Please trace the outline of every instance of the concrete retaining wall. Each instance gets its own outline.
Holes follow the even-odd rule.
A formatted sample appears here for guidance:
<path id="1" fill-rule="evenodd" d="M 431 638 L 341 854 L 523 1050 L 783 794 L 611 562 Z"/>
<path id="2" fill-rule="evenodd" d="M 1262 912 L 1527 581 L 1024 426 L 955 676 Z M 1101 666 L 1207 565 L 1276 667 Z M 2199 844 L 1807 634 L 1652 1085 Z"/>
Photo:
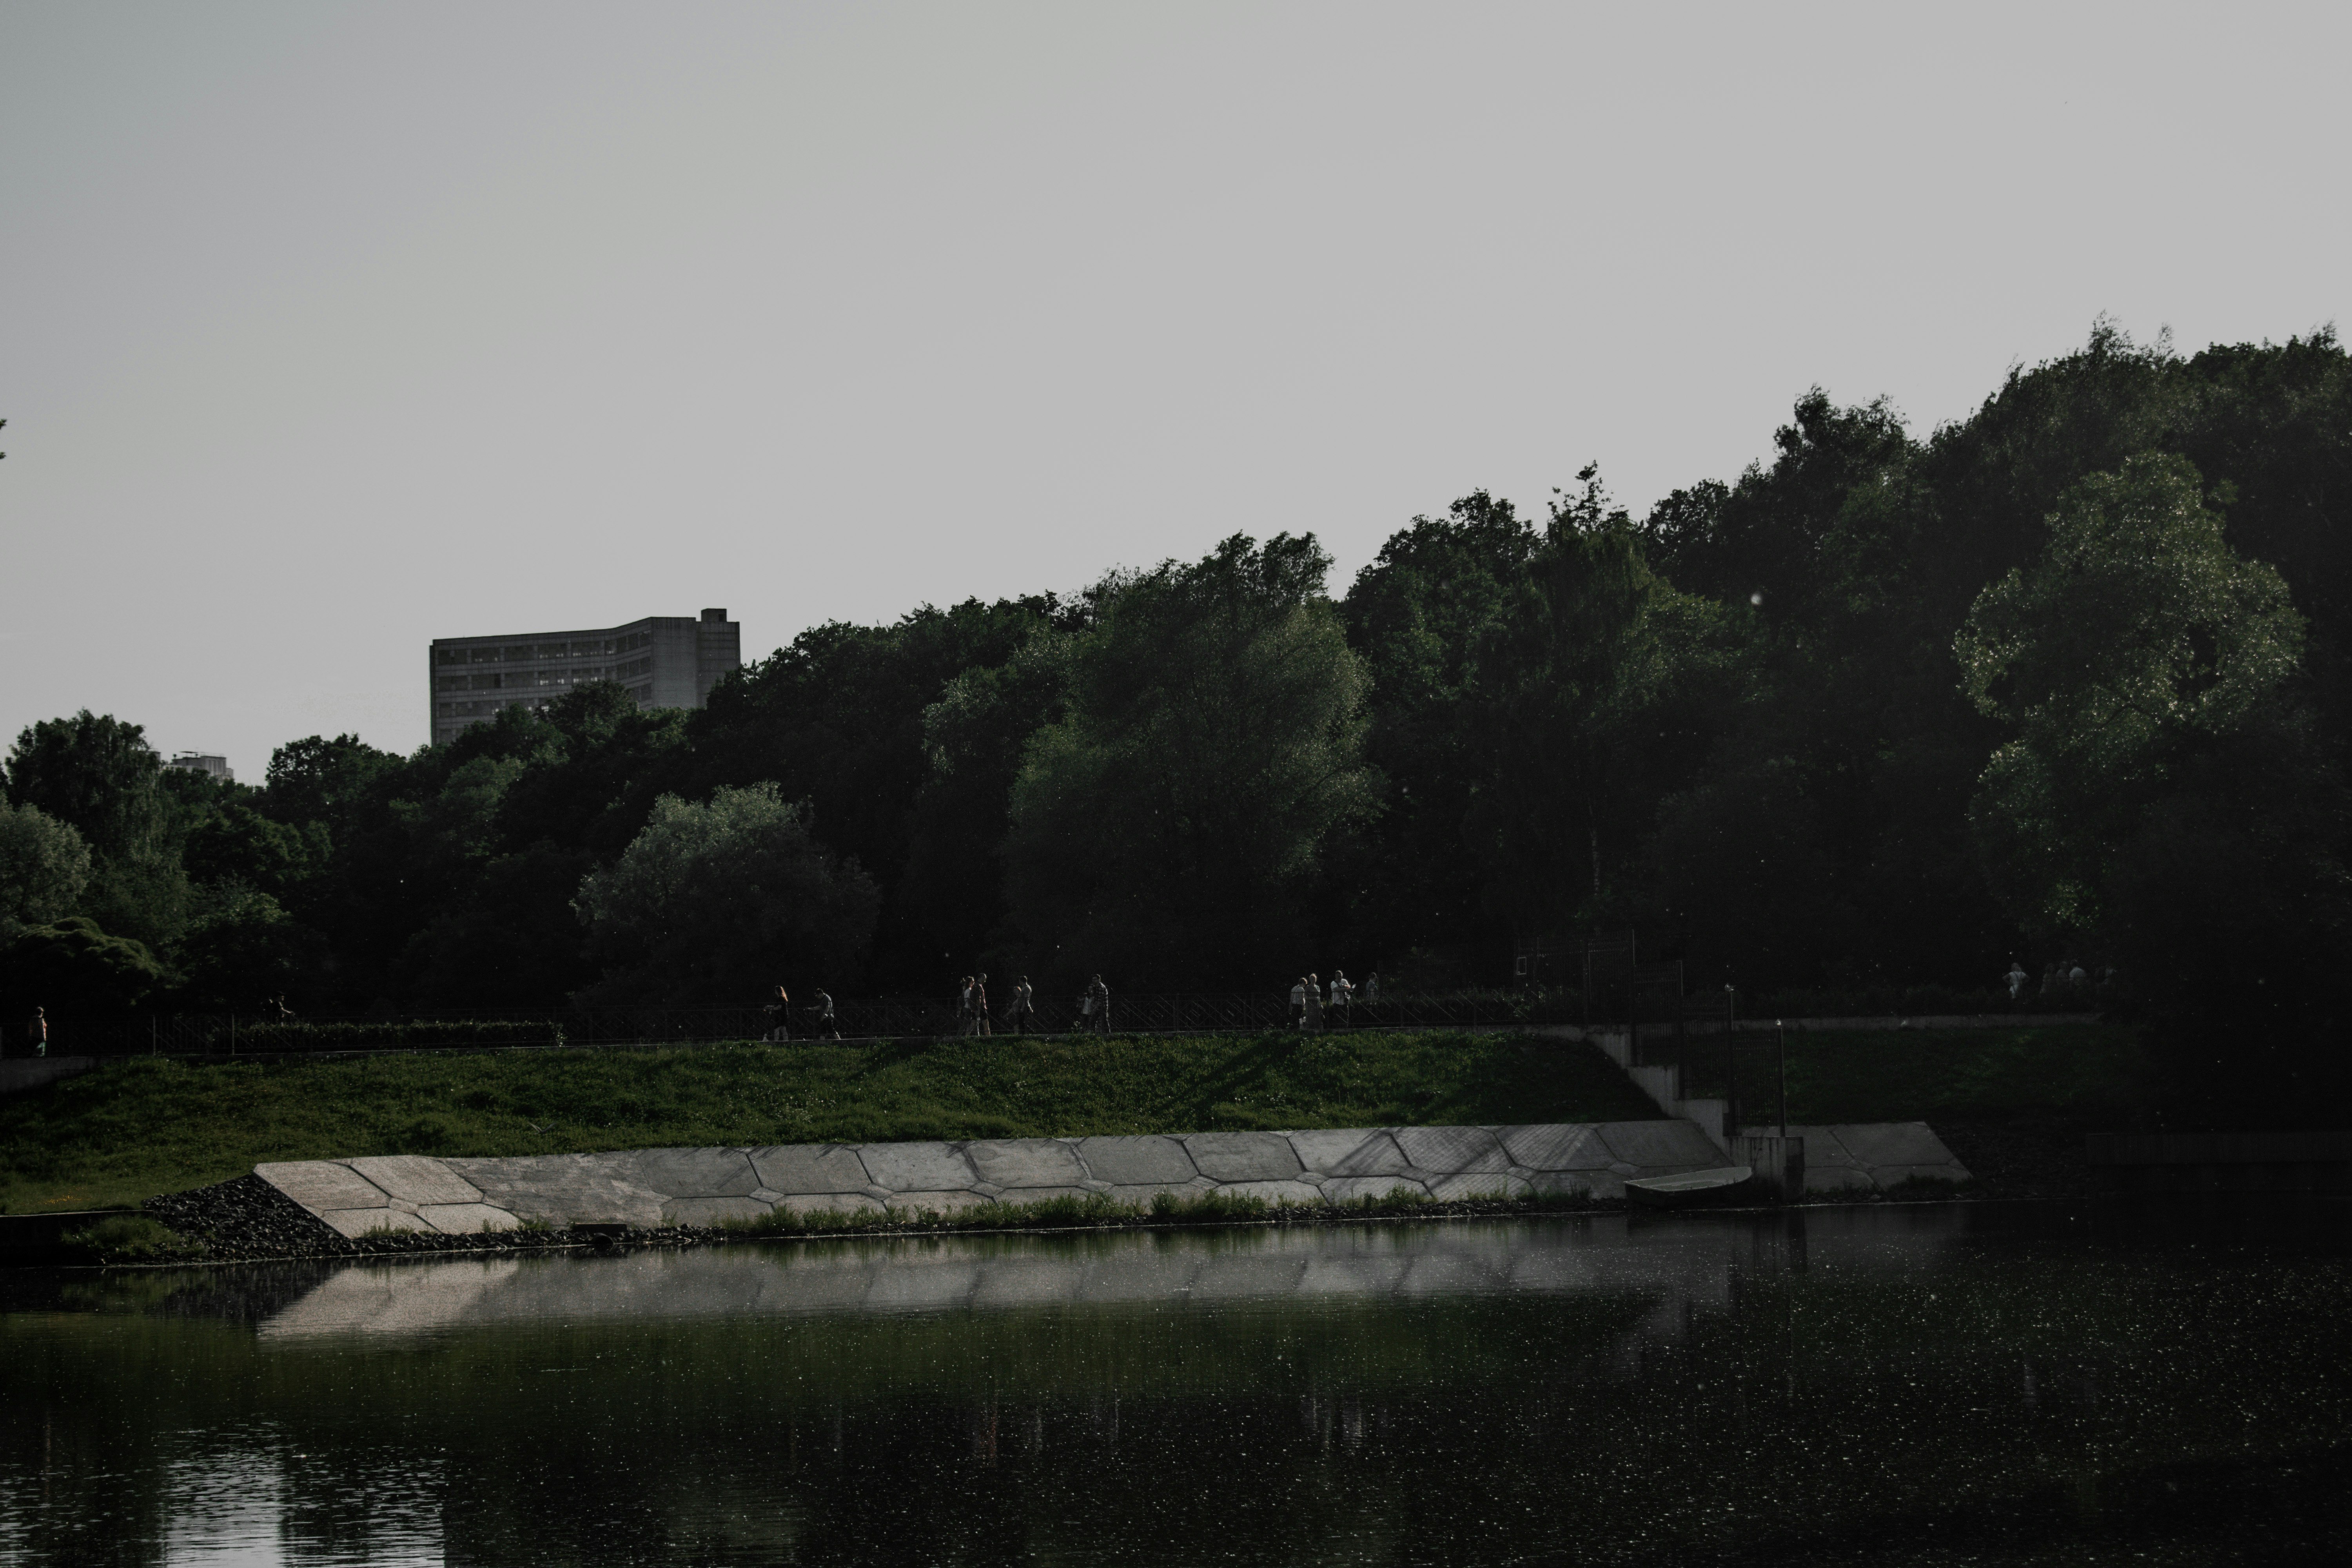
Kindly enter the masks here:
<path id="1" fill-rule="evenodd" d="M 261 1164 L 255 1173 L 345 1237 L 388 1229 L 462 1234 L 512 1227 L 527 1217 L 553 1224 L 709 1225 L 775 1212 L 914 1210 L 947 1213 L 991 1201 L 1016 1203 L 1101 1193 L 1118 1202 L 1143 1203 L 1164 1192 L 1187 1197 L 1217 1193 L 1297 1204 L 1343 1204 L 1403 1188 L 1441 1200 L 1544 1194 L 1622 1197 L 1625 1180 L 1720 1166 L 1722 1151 L 1688 1121 L 1658 1120 L 1606 1123 L 1230 1132 L 1056 1139 L 671 1149 L 490 1159 L 396 1156 Z"/>

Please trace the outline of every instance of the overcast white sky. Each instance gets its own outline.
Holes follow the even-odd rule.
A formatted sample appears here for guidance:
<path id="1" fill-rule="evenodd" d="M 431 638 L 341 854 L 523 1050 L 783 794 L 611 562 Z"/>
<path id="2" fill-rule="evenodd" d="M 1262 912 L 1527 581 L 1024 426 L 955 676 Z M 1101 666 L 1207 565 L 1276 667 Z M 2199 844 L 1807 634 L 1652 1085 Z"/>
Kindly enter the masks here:
<path id="1" fill-rule="evenodd" d="M 2006 370 L 2075 348 L 2102 310 L 2145 340 L 2168 323 L 2181 347 L 2302 333 L 2347 311 L 2352 208 L 2344 199 L 2352 10 L 2340 7 L 1212 5 L 40 4 L 10 0 L 0 14 L 0 734 L 83 706 L 142 722 L 158 748 L 222 751 L 254 783 L 278 742 L 341 730 L 404 752 L 426 738 L 430 637 L 590 626 L 727 605 L 758 656 L 826 617 L 887 621 L 917 604 L 1081 584 L 1111 566 L 1199 553 L 1229 531 L 1316 531 L 1349 578 L 1395 527 L 1482 485 L 1533 507 L 1590 459 L 1629 505 L 1752 461 L 1807 385 L 1852 402 L 1889 394 L 1920 430 L 1968 412 Z"/>

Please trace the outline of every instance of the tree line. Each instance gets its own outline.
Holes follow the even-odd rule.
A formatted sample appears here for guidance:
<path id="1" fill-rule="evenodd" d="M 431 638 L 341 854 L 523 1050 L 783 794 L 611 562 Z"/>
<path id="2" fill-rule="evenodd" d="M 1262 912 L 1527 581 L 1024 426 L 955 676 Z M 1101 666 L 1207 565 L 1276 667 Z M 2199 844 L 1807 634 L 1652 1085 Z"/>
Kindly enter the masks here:
<path id="1" fill-rule="evenodd" d="M 1202 559 L 1112 574 L 1083 592 L 917 608 L 887 626 L 827 623 L 727 679 L 699 711 L 639 710 L 614 686 L 587 687 L 405 756 L 317 735 L 279 747 L 257 788 L 162 769 L 136 725 L 86 713 L 32 725 L 9 752 L 0 839 L 0 979 L 13 997 L 215 1008 L 283 992 L 300 1008 L 500 1007 L 589 1001 L 744 1002 L 793 978 L 846 992 L 931 989 L 973 968 L 1071 985 L 1097 970 L 1132 989 L 1246 990 L 1336 962 L 1409 984 L 1507 984 L 1515 938 L 1633 927 L 1649 952 L 1751 994 L 1937 985 L 1989 991 L 2012 961 L 2086 964 L 2180 1039 L 2336 1039 L 2347 936 L 2346 725 L 2352 694 L 2352 371 L 2335 333 L 2181 355 L 2101 323 L 2080 352 L 2011 374 L 1968 418 L 1918 436 L 1885 401 L 1843 407 L 1817 389 L 1798 401 L 1768 460 L 1629 514 L 1589 468 L 1535 517 L 1482 491 L 1402 527 L 1337 596 L 1313 533 L 1234 534 Z"/>

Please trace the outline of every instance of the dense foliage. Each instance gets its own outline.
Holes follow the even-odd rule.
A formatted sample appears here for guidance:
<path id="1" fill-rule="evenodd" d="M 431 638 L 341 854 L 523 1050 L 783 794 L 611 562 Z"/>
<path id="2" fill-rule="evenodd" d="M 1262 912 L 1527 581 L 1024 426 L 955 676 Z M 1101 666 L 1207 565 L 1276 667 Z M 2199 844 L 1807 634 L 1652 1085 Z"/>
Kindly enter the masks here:
<path id="1" fill-rule="evenodd" d="M 149 1005 L 215 1005 L 286 992 L 298 1008 L 551 1006 L 571 994 L 751 1004 L 779 982 L 845 992 L 929 989 L 978 968 L 1073 986 L 1097 969 L 1125 988 L 1265 988 L 1334 964 L 1414 984 L 1507 983 L 1517 936 L 1634 925 L 1647 954 L 1685 957 L 1696 980 L 1763 993 L 1939 985 L 1986 993 L 2011 964 L 2113 972 L 2189 1064 L 2225 1048 L 2303 1099 L 2341 1092 L 2333 979 L 2349 958 L 2344 738 L 2352 710 L 2352 362 L 2333 334 L 2180 355 L 2101 325 L 2080 353 L 2011 374 L 1969 418 L 1918 437 L 1887 406 L 1801 397 L 1767 464 L 1675 492 L 1639 520 L 1613 505 L 1590 468 L 1536 520 L 1482 492 L 1402 528 L 1337 598 L 1313 536 L 1233 537 L 1202 560 L 1115 574 L 1080 595 L 921 607 L 886 626 L 822 625 L 723 682 L 700 711 L 639 710 L 614 688 L 587 688 L 404 758 L 324 736 L 281 747 L 258 789 L 160 771 L 137 726 L 87 713 L 32 726 L 9 754 L 0 851 L 5 1005 L 71 1002 L 75 959 L 122 994 L 137 968 L 89 956 L 99 935 L 150 959 Z"/>

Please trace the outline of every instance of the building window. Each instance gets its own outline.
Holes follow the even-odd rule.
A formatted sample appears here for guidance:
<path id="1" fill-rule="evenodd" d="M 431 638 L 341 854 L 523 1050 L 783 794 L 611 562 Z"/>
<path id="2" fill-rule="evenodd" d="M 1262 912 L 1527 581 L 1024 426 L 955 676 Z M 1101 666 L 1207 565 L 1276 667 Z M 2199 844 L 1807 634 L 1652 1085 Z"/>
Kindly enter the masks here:
<path id="1" fill-rule="evenodd" d="M 462 675 L 437 677 L 434 686 L 436 691 L 466 690 L 468 678 Z"/>

